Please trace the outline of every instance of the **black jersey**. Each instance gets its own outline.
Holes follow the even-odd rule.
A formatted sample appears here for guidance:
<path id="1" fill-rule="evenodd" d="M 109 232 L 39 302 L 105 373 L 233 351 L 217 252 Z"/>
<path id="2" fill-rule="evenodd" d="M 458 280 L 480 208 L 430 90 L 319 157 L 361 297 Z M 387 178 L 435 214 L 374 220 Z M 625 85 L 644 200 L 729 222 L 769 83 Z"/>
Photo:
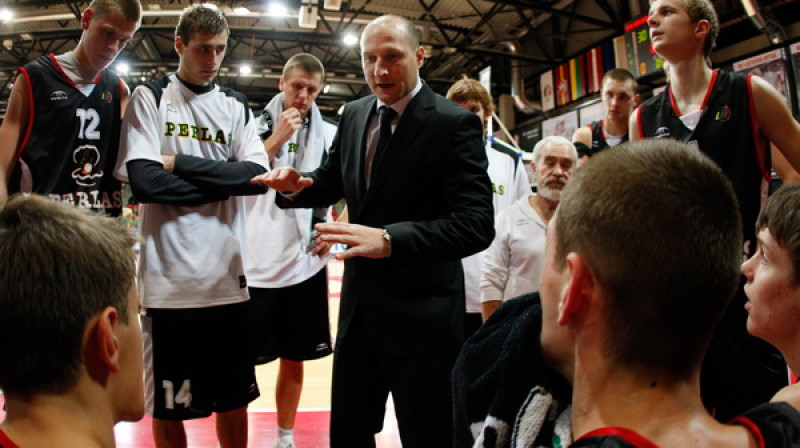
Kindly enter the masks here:
<path id="1" fill-rule="evenodd" d="M 591 146 L 592 154 L 595 154 L 600 151 L 609 147 L 610 146 L 605 138 L 604 127 L 604 120 L 591 122 L 588 126 L 591 132 L 592 137 L 591 142 Z M 626 132 L 622 137 L 620 143 L 628 142 L 628 133 Z"/>
<path id="2" fill-rule="evenodd" d="M 712 75 L 710 86 L 702 107 L 704 111 L 694 131 L 687 128 L 680 119 L 670 87 L 642 104 L 637 110 L 640 135 L 644 137 L 673 138 L 687 143 L 699 149 L 713 160 L 731 180 L 739 201 L 745 239 L 744 256 L 750 257 L 755 249 L 755 234 L 754 225 L 760 209 L 762 196 L 769 181 L 769 154 L 767 141 L 757 128 L 750 99 L 751 87 L 751 75 L 732 73 L 716 70 Z"/>
<path id="3" fill-rule="evenodd" d="M 755 407 L 736 418 L 730 423 L 746 427 L 751 433 L 756 442 L 756 446 L 767 448 L 787 448 L 800 446 L 800 412 L 786 403 L 767 403 Z M 623 428 L 615 428 L 601 428 L 588 433 L 573 443 L 570 447 L 579 448 L 597 447 L 608 448 L 658 448 L 658 446 L 636 432 Z"/>
<path id="4" fill-rule="evenodd" d="M 750 257 L 755 250 L 755 223 L 762 201 L 762 194 L 766 195 L 769 179 L 769 146 L 757 127 L 751 100 L 751 75 L 714 71 L 704 102 L 702 115 L 693 132 L 681 122 L 670 87 L 642 104 L 637 110 L 640 135 L 644 137 L 673 138 L 690 144 L 709 156 L 723 171 L 731 181 L 738 199 L 744 233 L 743 257 Z M 703 401 L 718 420 L 726 421 L 757 405 L 768 401 L 779 389 L 787 384 L 785 363 L 777 350 L 765 342 L 749 335 L 746 329 L 747 311 L 743 308 L 746 301 L 742 281 L 735 296 L 715 331 L 702 366 L 701 385 Z"/>
<path id="5" fill-rule="evenodd" d="M 9 181 L 9 192 L 33 192 L 80 207 L 101 210 L 113 216 L 121 214 L 122 200 L 121 183 L 113 176 L 117 155 L 121 118 L 120 100 L 123 87 L 120 77 L 106 70 L 99 75 L 90 93 L 84 94 L 62 70 L 53 54 L 37 58 L 20 69 L 20 76 L 25 76 L 29 89 L 27 94 L 31 104 L 27 129 Z"/>

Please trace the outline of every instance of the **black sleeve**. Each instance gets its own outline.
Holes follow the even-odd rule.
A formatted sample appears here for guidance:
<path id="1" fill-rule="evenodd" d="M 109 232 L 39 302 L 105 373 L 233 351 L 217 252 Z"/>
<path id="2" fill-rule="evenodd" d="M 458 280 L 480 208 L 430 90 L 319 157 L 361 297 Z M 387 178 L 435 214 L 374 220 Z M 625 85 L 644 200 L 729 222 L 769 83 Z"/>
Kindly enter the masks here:
<path id="1" fill-rule="evenodd" d="M 229 195 L 223 192 L 192 184 L 171 173 L 165 171 L 162 164 L 155 161 L 142 159 L 128 161 L 126 165 L 128 171 L 130 184 L 134 196 L 142 203 L 153 203 L 183 206 L 194 206 L 227 199 Z"/>
<path id="2" fill-rule="evenodd" d="M 256 163 L 248 161 L 234 162 L 222 162 L 183 154 L 175 156 L 174 174 L 194 184 L 211 189 L 222 191 L 230 195 L 255 195 L 265 193 L 269 189 L 266 185 L 249 183 L 252 178 L 266 172 L 266 168 Z"/>

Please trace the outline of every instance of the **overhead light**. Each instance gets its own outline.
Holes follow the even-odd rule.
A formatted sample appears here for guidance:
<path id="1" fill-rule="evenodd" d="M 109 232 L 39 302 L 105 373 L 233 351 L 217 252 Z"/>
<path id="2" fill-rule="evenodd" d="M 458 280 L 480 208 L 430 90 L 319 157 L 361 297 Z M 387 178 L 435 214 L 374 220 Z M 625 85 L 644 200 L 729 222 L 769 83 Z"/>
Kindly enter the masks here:
<path id="1" fill-rule="evenodd" d="M 346 33 L 343 37 L 343 43 L 348 46 L 353 46 L 357 44 L 358 42 L 358 38 L 355 34 L 351 33 Z"/>
<path id="2" fill-rule="evenodd" d="M 3 47 L 7 50 L 9 51 L 12 50 L 13 46 L 13 40 L 11 39 L 6 39 L 4 40 L 3 41 Z"/>
<path id="3" fill-rule="evenodd" d="M 342 0 L 324 0 L 324 9 L 331 10 L 340 10 L 342 5 Z"/>
<path id="4" fill-rule="evenodd" d="M 286 6 L 282 3 L 278 2 L 271 2 L 268 7 L 268 13 L 270 16 L 281 17 L 286 17 L 288 14 L 288 10 Z"/>
<path id="5" fill-rule="evenodd" d="M 1 10 L 0 8 L 0 22 L 10 22 L 13 18 L 14 14 L 13 13 L 10 9 L 6 8 L 2 8 Z"/>
<path id="6" fill-rule="evenodd" d="M 248 8 L 244 7 L 237 7 L 233 9 L 233 13 L 237 15 L 248 15 L 250 14 L 250 10 Z"/>
<path id="7" fill-rule="evenodd" d="M 240 68 L 239 70 L 240 74 L 244 75 L 248 75 L 251 74 L 252 70 L 251 66 L 247 64 L 243 64 Z"/>
<path id="8" fill-rule="evenodd" d="M 317 7 L 309 3 L 307 4 L 301 4 L 298 15 L 298 24 L 300 28 L 315 29 L 317 25 L 318 15 Z"/>
<path id="9" fill-rule="evenodd" d="M 325 84 L 325 85 L 322 90 L 323 94 L 328 94 L 330 90 L 331 87 L 330 84 Z"/>
<path id="10" fill-rule="evenodd" d="M 123 62 L 118 62 L 115 66 L 115 71 L 119 74 L 126 74 L 128 73 L 130 68 L 128 64 Z"/>

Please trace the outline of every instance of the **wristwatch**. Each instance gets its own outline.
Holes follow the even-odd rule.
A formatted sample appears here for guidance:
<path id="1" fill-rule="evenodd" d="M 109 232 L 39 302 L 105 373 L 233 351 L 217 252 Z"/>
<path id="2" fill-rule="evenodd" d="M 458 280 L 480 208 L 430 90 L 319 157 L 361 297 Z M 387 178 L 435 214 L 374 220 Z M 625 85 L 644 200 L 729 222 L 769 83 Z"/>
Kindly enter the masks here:
<path id="1" fill-rule="evenodd" d="M 386 228 L 383 228 L 383 238 L 386 242 L 388 248 L 387 252 L 386 257 L 389 257 L 391 255 L 392 247 L 392 238 L 389 232 Z"/>

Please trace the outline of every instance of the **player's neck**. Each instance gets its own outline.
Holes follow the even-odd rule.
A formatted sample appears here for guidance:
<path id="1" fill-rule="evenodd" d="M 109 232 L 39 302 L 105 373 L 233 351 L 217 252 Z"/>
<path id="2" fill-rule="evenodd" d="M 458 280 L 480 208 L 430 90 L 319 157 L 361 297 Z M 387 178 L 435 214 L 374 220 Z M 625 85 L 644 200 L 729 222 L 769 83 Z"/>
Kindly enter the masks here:
<path id="1" fill-rule="evenodd" d="M 712 78 L 712 70 L 707 66 L 704 58 L 701 55 L 692 59 L 671 64 L 669 68 L 670 72 L 670 82 L 671 90 L 681 114 L 682 115 L 691 113 L 702 108 L 707 91 Z"/>
<path id="2" fill-rule="evenodd" d="M 611 120 L 607 118 L 603 122 L 604 126 L 604 130 L 605 134 L 610 136 L 621 137 L 628 133 L 628 119 L 622 120 L 623 121 Z"/>
<path id="3" fill-rule="evenodd" d="M 54 396 L 36 396 L 30 400 L 22 401 L 7 397 L 7 417 L 1 428 L 19 447 L 48 446 L 78 446 L 84 448 L 111 448 L 115 446 L 112 417 L 103 415 L 97 411 L 96 403 L 76 403 L 75 396 Z"/>
<path id="4" fill-rule="evenodd" d="M 607 427 L 622 427 L 635 431 L 659 446 L 681 447 L 700 446 L 749 446 L 750 438 L 740 427 L 728 427 L 717 422 L 707 413 L 700 398 L 699 375 L 687 382 L 670 382 L 662 378 L 644 376 L 631 373 L 617 367 L 604 366 L 608 369 L 590 370 L 591 374 L 577 365 L 573 395 L 573 435 L 577 438 L 595 429 Z"/>

